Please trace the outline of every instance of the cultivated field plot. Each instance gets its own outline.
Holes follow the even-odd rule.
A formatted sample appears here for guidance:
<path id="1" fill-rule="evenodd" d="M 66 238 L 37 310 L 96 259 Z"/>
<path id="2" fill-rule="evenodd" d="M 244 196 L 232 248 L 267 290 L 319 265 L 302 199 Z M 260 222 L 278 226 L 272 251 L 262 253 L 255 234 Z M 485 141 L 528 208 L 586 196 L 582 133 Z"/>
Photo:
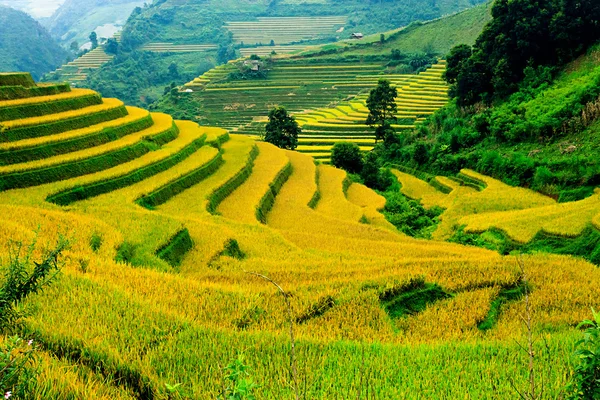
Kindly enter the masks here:
<path id="1" fill-rule="evenodd" d="M 89 73 L 94 70 L 99 68 L 106 63 L 112 60 L 115 56 L 105 53 L 103 46 L 98 46 L 98 47 L 88 52 L 82 56 L 61 66 L 56 70 L 48 74 L 46 78 L 47 81 L 65 81 L 76 85 L 85 82 Z M 119 32 L 114 35 L 115 40 L 120 40 L 121 33 Z"/>
<path id="2" fill-rule="evenodd" d="M 267 45 L 272 41 L 277 45 L 287 44 L 296 42 L 320 39 L 335 36 L 337 31 L 345 26 L 347 22 L 347 17 L 343 16 L 333 16 L 331 17 L 281 17 L 277 18 L 269 17 L 261 17 L 254 21 L 232 22 L 226 22 L 225 28 L 232 32 L 235 43 L 254 44 L 262 44 Z"/>
<path id="3" fill-rule="evenodd" d="M 185 44 L 163 43 L 149 43 L 140 48 L 141 50 L 159 53 L 183 53 L 204 52 L 217 49 L 217 45 L 207 44 Z"/>
<path id="4" fill-rule="evenodd" d="M 275 61 L 265 80 L 228 80 L 229 75 L 238 70 L 234 62 L 212 69 L 184 86 L 194 91 L 191 95 L 201 102 L 203 114 L 207 124 L 221 126 L 235 133 L 256 137 L 262 135 L 269 110 L 275 106 L 283 106 L 294 115 L 302 127 L 298 150 L 324 162 L 329 162 L 331 149 L 336 142 L 347 141 L 356 143 L 365 151 L 372 149 L 375 143 L 374 129 L 365 124 L 368 114 L 366 103 L 369 90 L 376 86 L 379 79 L 388 79 L 398 90 L 397 104 L 398 109 L 396 130 L 411 129 L 446 104 L 448 87 L 441 77 L 446 66 L 443 60 L 418 75 L 403 75 L 387 73 L 385 65 L 376 63 L 337 63 L 305 64 L 297 61 L 281 59 Z"/>
<path id="5" fill-rule="evenodd" d="M 371 399 L 423 398 L 412 389 L 428 382 L 428 398 L 463 398 L 466 391 L 475 399 L 493 391 L 502 399 L 515 395 L 509 379 L 528 379 L 527 362 L 521 362 L 516 342 L 525 334 L 520 318 L 524 305 L 520 299 L 503 300 L 505 291 L 523 289 L 523 276 L 514 257 L 504 257 L 493 251 L 451 243 L 413 239 L 398 232 L 381 214 L 385 199 L 364 186 L 351 183 L 344 171 L 316 163 L 309 155 L 279 149 L 248 137 L 131 107 L 64 85 L 35 86 L 28 75 L 0 75 L 0 91 L 6 82 L 21 82 L 24 87 L 0 105 L 0 249 L 7 255 L 11 239 L 29 244 L 36 236 L 39 248 L 32 260 L 39 261 L 42 248 L 51 248 L 61 234 L 72 244 L 60 260 L 63 266 L 53 285 L 30 301 L 31 313 L 24 321 L 24 336 L 34 337 L 42 358 L 38 398 L 167 399 L 174 383 L 182 399 L 215 398 L 222 386 L 223 366 L 242 355 L 259 387 L 257 399 L 292 398 L 289 376 L 289 320 L 294 325 L 299 376 L 307 398 L 328 399 L 363 388 L 358 371 L 364 370 Z M 536 344 L 536 351 L 557 354 L 580 337 L 574 326 L 589 315 L 590 306 L 598 307 L 600 268 L 575 257 L 540 255 L 524 257 L 536 321 L 545 340 Z M 446 193 L 433 196 L 434 187 L 398 172 L 398 180 L 416 198 L 423 187 L 431 204 L 442 204 L 454 216 L 440 228 L 480 211 L 493 212 L 553 208 L 553 200 L 523 189 L 514 189 L 469 171 L 454 180 L 438 178 Z M 556 397 L 566 380 L 568 366 L 560 358 L 541 371 L 548 394 Z M 573 221 L 592 218 L 598 194 L 573 208 Z M 273 285 L 251 273 L 267 275 L 289 293 L 290 310 Z M 440 356 L 448 368 L 439 373 Z M 539 213 L 543 220 L 552 214 L 550 210 Z"/>

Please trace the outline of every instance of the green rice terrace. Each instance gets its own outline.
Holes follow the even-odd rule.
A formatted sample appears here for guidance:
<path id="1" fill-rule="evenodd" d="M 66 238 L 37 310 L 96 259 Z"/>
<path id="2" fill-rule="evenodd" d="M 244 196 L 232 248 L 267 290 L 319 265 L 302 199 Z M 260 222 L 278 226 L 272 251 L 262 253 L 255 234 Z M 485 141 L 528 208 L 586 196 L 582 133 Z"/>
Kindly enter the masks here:
<path id="1" fill-rule="evenodd" d="M 335 36 L 342 33 L 347 22 L 347 17 L 343 16 L 323 17 L 310 17 L 280 17 L 276 18 L 264 17 L 259 17 L 256 21 L 226 22 L 225 27 L 233 34 L 233 38 L 236 43 L 253 44 L 268 44 L 272 41 L 276 44 L 288 44 L 303 41 L 315 40 Z"/>
<path id="2" fill-rule="evenodd" d="M 374 129 L 366 125 L 368 110 L 365 103 L 369 90 L 375 87 L 380 79 L 388 79 L 398 90 L 397 104 L 398 109 L 396 130 L 412 129 L 446 104 L 448 99 L 446 83 L 442 79 L 446 61 L 441 61 L 419 74 L 391 74 L 384 63 L 329 62 L 309 63 L 292 59 L 276 59 L 267 74 L 267 78 L 259 80 L 229 79 L 238 69 L 238 63 L 234 62 L 213 69 L 185 85 L 183 90 L 201 104 L 203 124 L 223 127 L 237 134 L 259 137 L 263 133 L 267 114 L 275 106 L 283 106 L 295 115 L 303 130 L 299 138 L 298 151 L 311 154 L 315 159 L 329 162 L 331 149 L 336 142 L 345 141 L 357 143 L 364 152 L 372 149 L 375 144 Z"/>

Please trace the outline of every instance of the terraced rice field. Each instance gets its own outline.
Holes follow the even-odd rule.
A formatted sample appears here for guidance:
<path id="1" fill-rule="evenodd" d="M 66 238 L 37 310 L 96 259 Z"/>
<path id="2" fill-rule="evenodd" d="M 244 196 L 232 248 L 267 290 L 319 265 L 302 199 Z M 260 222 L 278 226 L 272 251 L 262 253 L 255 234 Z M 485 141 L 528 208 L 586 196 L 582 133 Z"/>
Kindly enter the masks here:
<path id="1" fill-rule="evenodd" d="M 298 150 L 307 153 L 324 162 L 329 162 L 332 146 L 339 141 L 356 142 L 364 152 L 372 149 L 375 143 L 374 129 L 365 124 L 368 113 L 366 102 L 369 90 L 376 86 L 379 79 L 388 79 L 397 87 L 398 123 L 396 129 L 412 129 L 447 102 L 447 86 L 441 77 L 445 66 L 444 60 L 418 75 L 398 75 L 386 73 L 385 65 L 375 63 L 315 64 L 300 64 L 294 61 L 276 60 L 266 80 L 228 81 L 228 75 L 238 70 L 233 62 L 213 69 L 184 86 L 194 91 L 191 95 L 201 102 L 206 124 L 218 125 L 235 133 L 256 137 L 263 132 L 267 115 L 272 106 L 283 106 L 294 115 L 302 127 Z"/>
<path id="2" fill-rule="evenodd" d="M 335 16 L 331 17 L 260 17 L 255 21 L 226 22 L 225 28 L 232 32 L 235 43 L 254 44 L 262 44 L 267 45 L 273 40 L 276 45 L 280 45 L 304 41 L 316 40 L 321 38 L 335 36 L 337 30 L 345 26 L 347 22 L 347 17 L 343 16 Z"/>
<path id="3" fill-rule="evenodd" d="M 293 322 L 301 381 L 307 398 L 336 398 L 341 393 L 354 393 L 359 369 L 378 379 L 368 384 L 375 398 L 421 398 L 421 393 L 412 389 L 431 381 L 427 395 L 433 398 L 463 398 L 467 386 L 472 398 L 483 398 L 492 391 L 501 399 L 515 395 L 509 379 L 528 379 L 527 363 L 518 362 L 516 341 L 525 334 L 520 318 L 524 303 L 508 300 L 495 317 L 493 328 L 485 332 L 478 328 L 502 290 L 522 283 L 515 257 L 502 257 L 497 252 L 438 241 L 415 240 L 396 231 L 379 212 L 386 201 L 367 187 L 348 182 L 345 172 L 315 162 L 308 154 L 281 150 L 243 135 L 229 135 L 227 131 L 129 107 L 116 100 L 98 98 L 99 104 L 80 107 L 81 91 L 69 92 L 58 86 L 54 97 L 25 100 L 15 97 L 0 105 L 2 143 L 0 151 L 0 250 L 6 255 L 10 239 L 30 242 L 36 235 L 40 247 L 51 248 L 61 234 L 73 243 L 60 261 L 65 264 L 53 285 L 30 301 L 31 313 L 24 321 L 24 335 L 34 337 L 40 353 L 40 374 L 35 386 L 34 398 L 169 398 L 168 386 L 177 383 L 182 398 L 213 398 L 222 386 L 222 366 L 242 353 L 260 387 L 257 398 L 291 398 L 287 367 L 289 363 L 289 320 Z M 538 352 L 562 352 L 581 335 L 572 327 L 589 316 L 589 306 L 598 306 L 600 270 L 590 263 L 572 257 L 537 255 L 525 258 L 528 277 L 532 286 L 531 301 L 539 327 L 547 327 L 544 343 L 535 344 Z M 420 189 L 429 195 L 429 203 L 445 205 L 452 216 L 445 224 L 485 212 L 517 212 L 516 208 L 546 210 L 555 206 L 552 200 L 523 189 L 515 189 L 465 170 L 461 181 L 439 180 L 450 193 L 433 196 L 428 184 L 398 173 L 406 193 L 418 198 Z M 549 395 L 557 397 L 564 384 L 568 366 L 559 360 L 540 369 Z M 403 299 L 434 291 L 438 296 L 419 309 L 403 312 Z M 290 292 L 291 318 L 281 296 L 269 283 L 248 272 L 266 275 Z M 572 209 L 573 213 L 594 208 L 592 198 Z M 440 356 L 448 367 L 441 381 L 438 364 Z M 482 192 L 463 185 L 481 180 Z M 598 221 L 590 210 L 585 217 Z M 401 364 L 404 379 L 397 379 Z"/>
<path id="4" fill-rule="evenodd" d="M 85 82 L 89 73 L 94 70 L 99 68 L 106 63 L 112 60 L 115 56 L 105 53 L 103 46 L 98 46 L 98 47 L 88 52 L 82 56 L 61 66 L 56 70 L 48 74 L 46 78 L 47 81 L 65 81 L 75 85 Z M 112 37 L 119 41 L 121 33 L 119 32 Z"/>
<path id="5" fill-rule="evenodd" d="M 204 52 L 217 49 L 217 45 L 207 44 L 185 44 L 163 43 L 149 43 L 140 48 L 141 50 L 159 53 L 183 53 Z"/>
<path id="6" fill-rule="evenodd" d="M 368 109 L 366 105 L 367 93 L 362 93 L 348 101 L 339 102 L 335 107 L 328 107 L 294 114 L 303 131 L 300 137 L 298 150 L 302 152 L 311 153 L 313 157 L 324 162 L 329 162 L 332 147 L 337 142 L 343 141 L 357 143 L 364 152 L 372 149 L 375 143 L 373 129 L 365 124 L 368 114 Z M 356 87 L 365 91 L 365 87 L 374 87 L 379 79 L 387 79 L 398 89 L 398 95 L 396 101 L 398 109 L 398 123 L 393 127 L 398 130 L 414 128 L 437 110 L 445 105 L 448 99 L 446 84 L 441 77 L 446 63 L 442 62 L 417 75 L 358 75 L 354 84 L 350 83 L 330 82 L 338 87 Z M 237 130 L 236 133 L 258 134 L 263 125 L 259 123 L 253 123 Z M 299 68 L 294 71 L 307 75 L 311 73 L 315 76 L 329 73 L 329 68 L 315 69 L 308 68 L 304 69 Z"/>
<path id="7" fill-rule="evenodd" d="M 285 54 L 292 53 L 303 50 L 308 46 L 305 45 L 277 45 L 273 46 L 261 46 L 257 47 L 241 48 L 240 52 L 242 56 L 247 57 L 253 55 L 257 55 L 262 57 L 271 55 L 273 52 L 277 54 Z"/>

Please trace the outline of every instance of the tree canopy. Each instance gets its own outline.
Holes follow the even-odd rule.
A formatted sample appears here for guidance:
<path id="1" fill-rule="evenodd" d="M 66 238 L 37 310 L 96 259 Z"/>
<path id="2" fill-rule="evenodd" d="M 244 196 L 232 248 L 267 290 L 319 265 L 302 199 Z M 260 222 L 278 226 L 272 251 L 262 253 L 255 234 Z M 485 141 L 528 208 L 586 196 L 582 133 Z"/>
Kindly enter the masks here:
<path id="1" fill-rule="evenodd" d="M 376 140 L 384 140 L 392 132 L 391 123 L 396 122 L 397 105 L 395 100 L 397 96 L 397 89 L 391 86 L 388 80 L 380 79 L 376 88 L 372 89 L 367 100 L 367 105 L 369 112 L 366 123 L 372 127 L 376 126 Z"/>
<path id="2" fill-rule="evenodd" d="M 492 10 L 492 21 L 487 25 L 471 50 L 468 46 L 462 45 L 454 48 L 448 56 L 448 71 L 445 76 L 452 86 L 451 95 L 456 97 L 459 105 L 466 106 L 481 102 L 490 103 L 496 99 L 504 97 L 516 91 L 524 76 L 524 70 L 528 67 L 536 68 L 540 66 L 561 66 L 571 61 L 582 53 L 592 44 L 600 39 L 600 3 L 596 0 L 496 0 Z"/>
<path id="3" fill-rule="evenodd" d="M 271 110 L 268 115 L 269 121 L 265 128 L 265 141 L 273 144 L 280 148 L 293 150 L 297 147 L 298 141 L 298 136 L 301 132 L 301 129 L 293 116 L 290 116 L 284 107 L 276 107 Z"/>

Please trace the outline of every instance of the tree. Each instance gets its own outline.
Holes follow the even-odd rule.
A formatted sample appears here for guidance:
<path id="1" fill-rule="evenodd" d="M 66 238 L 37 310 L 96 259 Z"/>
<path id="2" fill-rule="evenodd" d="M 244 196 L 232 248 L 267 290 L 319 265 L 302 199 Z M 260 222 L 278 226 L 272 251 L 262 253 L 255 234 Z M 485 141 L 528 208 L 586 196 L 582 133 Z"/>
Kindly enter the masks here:
<path id="1" fill-rule="evenodd" d="M 77 41 L 72 41 L 70 45 L 70 49 L 73 53 L 77 53 L 77 52 L 79 49 L 79 45 Z"/>
<path id="2" fill-rule="evenodd" d="M 301 132 L 301 129 L 293 116 L 290 116 L 284 107 L 276 107 L 271 110 L 268 115 L 269 121 L 265 128 L 265 141 L 273 144 L 280 148 L 293 150 L 297 147 L 298 141 L 298 136 Z"/>
<path id="3" fill-rule="evenodd" d="M 380 44 L 386 43 L 385 42 L 385 34 L 381 33 L 383 34 L 380 34 Z"/>
<path id="4" fill-rule="evenodd" d="M 96 32 L 92 31 L 89 37 L 91 44 L 92 49 L 94 49 L 98 47 L 98 40 Z"/>
<path id="5" fill-rule="evenodd" d="M 119 45 L 116 39 L 110 37 L 107 41 L 105 49 L 106 53 L 115 55 L 117 54 L 119 49 Z"/>
<path id="6" fill-rule="evenodd" d="M 455 84 L 459 74 L 463 67 L 464 62 L 467 61 L 472 54 L 471 46 L 465 44 L 461 44 L 452 48 L 446 59 L 447 59 L 446 69 L 444 73 L 443 77 L 450 85 Z"/>
<path id="7" fill-rule="evenodd" d="M 371 91 L 367 100 L 367 106 L 369 110 L 369 114 L 366 123 L 372 127 L 376 127 L 376 140 L 385 140 L 386 136 L 393 134 L 392 122 L 396 122 L 397 105 L 395 99 L 397 96 L 397 89 L 390 86 L 390 81 L 381 79 L 378 83 L 377 87 Z"/>
<path id="8" fill-rule="evenodd" d="M 332 164 L 336 167 L 343 169 L 350 173 L 360 173 L 363 167 L 363 158 L 359 147 L 356 143 L 344 142 L 338 142 L 333 146 L 331 158 Z"/>
<path id="9" fill-rule="evenodd" d="M 168 69 L 169 75 L 174 78 L 180 77 L 179 76 L 179 72 L 177 63 L 173 62 L 169 65 Z"/>

